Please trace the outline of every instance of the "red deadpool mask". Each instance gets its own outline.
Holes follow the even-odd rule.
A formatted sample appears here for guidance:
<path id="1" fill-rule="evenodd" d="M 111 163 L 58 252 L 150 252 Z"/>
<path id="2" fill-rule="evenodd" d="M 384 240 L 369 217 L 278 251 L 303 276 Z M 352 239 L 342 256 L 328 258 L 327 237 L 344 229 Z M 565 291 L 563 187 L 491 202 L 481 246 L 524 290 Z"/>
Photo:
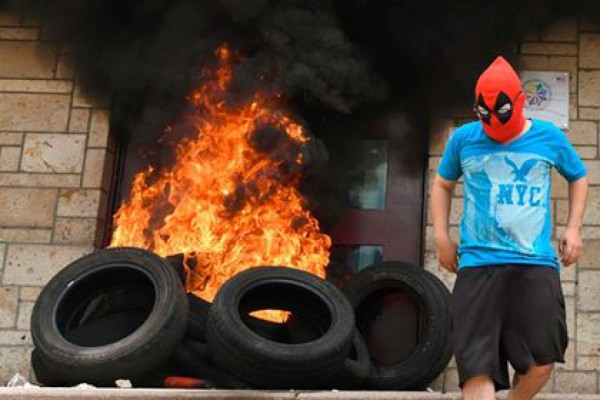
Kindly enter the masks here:
<path id="1" fill-rule="evenodd" d="M 475 95 L 475 109 L 486 133 L 489 137 L 498 142 L 505 143 L 519 134 L 525 125 L 525 118 L 523 114 L 525 97 L 522 91 L 521 83 L 517 74 L 510 64 L 502 57 L 498 57 L 481 75 L 477 81 Z"/>

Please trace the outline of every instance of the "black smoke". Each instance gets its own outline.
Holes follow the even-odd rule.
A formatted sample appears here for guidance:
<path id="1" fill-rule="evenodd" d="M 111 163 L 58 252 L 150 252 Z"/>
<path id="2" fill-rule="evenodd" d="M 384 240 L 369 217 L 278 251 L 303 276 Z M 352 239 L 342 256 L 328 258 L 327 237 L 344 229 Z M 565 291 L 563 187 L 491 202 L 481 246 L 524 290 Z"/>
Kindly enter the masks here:
<path id="1" fill-rule="evenodd" d="M 468 108 L 476 76 L 499 54 L 515 61 L 519 44 L 525 35 L 542 30 L 558 18 L 579 14 L 594 19 L 600 15 L 598 1 L 524 0 L 484 1 L 478 0 L 79 0 L 0 0 L 0 7 L 9 7 L 43 20 L 43 40 L 72 42 L 78 77 L 85 92 L 93 97 L 112 98 L 112 124 L 138 141 L 152 140 L 186 110 L 186 95 L 200 82 L 202 68 L 215 66 L 214 49 L 225 41 L 243 56 L 243 61 L 237 65 L 229 101 L 234 102 L 253 92 L 256 86 L 267 86 L 281 94 L 327 146 L 328 156 L 320 148 L 307 156 L 316 162 L 308 186 L 320 188 L 318 204 L 340 203 L 331 193 L 346 192 L 353 181 L 344 171 L 365 169 L 369 161 L 347 158 L 349 138 L 357 135 L 350 130 L 320 129 L 342 118 L 350 128 L 354 120 L 394 104 L 426 119 L 431 112 L 440 113 L 453 107 Z M 262 139 L 270 139 L 267 129 Z"/>
<path id="2" fill-rule="evenodd" d="M 426 104 L 433 101 L 436 107 L 464 101 L 470 93 L 477 74 L 500 53 L 513 60 L 520 41 L 525 34 L 545 28 L 557 18 L 575 14 L 598 16 L 600 7 L 594 0 L 563 1 L 557 0 L 505 0 L 501 2 L 472 0 L 166 0 L 1 0 L 0 7 L 11 7 L 44 20 L 44 40 L 73 42 L 78 75 L 86 92 L 94 96 L 109 96 L 113 101 L 113 114 L 128 130 L 140 135 L 159 130 L 178 113 L 185 101 L 185 96 L 200 78 L 199 70 L 214 63 L 213 51 L 221 43 L 228 42 L 246 58 L 237 67 L 234 88 L 239 96 L 253 91 L 253 85 L 269 83 L 295 105 L 344 113 L 356 113 L 392 100 L 412 100 Z"/>
<path id="3" fill-rule="evenodd" d="M 25 13 L 39 17 L 44 21 L 43 39 L 73 43 L 78 76 L 87 94 L 113 98 L 113 117 L 135 135 L 145 135 L 161 130 L 178 112 L 185 102 L 185 97 L 200 78 L 200 69 L 214 63 L 213 50 L 225 41 L 245 56 L 245 62 L 238 64 L 233 87 L 237 96 L 253 92 L 254 85 L 268 82 L 288 97 L 304 104 L 313 104 L 347 113 L 366 103 L 383 101 L 388 93 L 385 82 L 370 66 L 358 47 L 351 43 L 340 27 L 331 2 L 316 0 L 259 1 L 209 0 L 154 0 L 148 1 L 125 0 L 15 0 L 11 3 Z"/>
<path id="4" fill-rule="evenodd" d="M 397 96 L 423 98 L 442 111 L 469 100 L 478 74 L 498 55 L 503 55 L 510 60 L 514 60 L 523 36 L 545 28 L 557 18 L 573 12 L 574 8 L 558 0 L 516 0 L 494 1 L 468 0 L 437 0 L 431 1 L 409 0 L 380 0 L 375 2 L 363 0 L 336 0 L 336 9 L 343 28 L 351 40 L 363 49 L 374 68 L 384 77 Z"/>

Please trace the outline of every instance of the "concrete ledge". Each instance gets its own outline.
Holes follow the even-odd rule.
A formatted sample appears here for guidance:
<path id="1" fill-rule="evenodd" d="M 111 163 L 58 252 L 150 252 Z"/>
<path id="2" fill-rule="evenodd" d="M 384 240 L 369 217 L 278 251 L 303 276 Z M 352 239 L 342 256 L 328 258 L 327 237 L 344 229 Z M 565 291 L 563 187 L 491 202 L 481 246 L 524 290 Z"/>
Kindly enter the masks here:
<path id="1" fill-rule="evenodd" d="M 0 388 L 0 399 L 23 400 L 33 400 L 79 399 L 98 400 L 127 399 L 132 400 L 162 399 L 177 400 L 197 399 L 216 400 L 285 400 L 289 399 L 312 400 L 433 400 L 461 400 L 460 393 L 416 392 L 335 391 L 269 391 L 247 390 L 190 390 L 168 389 L 86 389 L 64 388 Z M 541 394 L 536 396 L 536 400 L 600 400 L 600 395 L 564 394 Z M 505 398 L 505 391 L 500 397 Z"/>
<path id="2" fill-rule="evenodd" d="M 460 394 L 456 393 L 452 394 L 431 393 L 423 392 L 370 392 L 362 391 L 358 392 L 342 391 L 272 391 L 246 390 L 190 390 L 168 389 L 85 389 L 63 388 L 0 388 L 0 399 L 23 400 L 87 399 L 94 400 L 122 399 L 135 400 L 158 399 L 181 400 L 194 399 L 227 400 L 292 400 L 296 399 L 317 400 L 321 399 L 328 400 L 349 399 L 366 400 L 460 400 Z"/>

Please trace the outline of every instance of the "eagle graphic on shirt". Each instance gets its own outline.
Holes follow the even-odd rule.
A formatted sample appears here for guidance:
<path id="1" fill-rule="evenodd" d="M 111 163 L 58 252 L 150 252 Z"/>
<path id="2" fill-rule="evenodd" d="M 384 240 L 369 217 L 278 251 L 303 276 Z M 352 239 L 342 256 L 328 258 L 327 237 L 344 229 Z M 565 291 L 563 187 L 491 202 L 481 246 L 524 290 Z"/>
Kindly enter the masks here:
<path id="1" fill-rule="evenodd" d="M 507 156 L 505 156 L 504 159 L 507 164 L 513 169 L 512 172 L 514 175 L 514 182 L 526 182 L 527 180 L 526 176 L 539 160 L 533 159 L 526 160 L 520 168 Z"/>
<path id="2" fill-rule="evenodd" d="M 537 154 L 509 152 L 498 152 L 470 157 L 464 161 L 465 179 L 472 179 L 474 189 L 466 189 L 466 205 L 465 216 L 468 233 L 479 240 L 501 248 L 510 248 L 521 253 L 531 254 L 535 252 L 534 247 L 544 228 L 547 210 L 547 195 L 550 189 L 550 162 Z"/>

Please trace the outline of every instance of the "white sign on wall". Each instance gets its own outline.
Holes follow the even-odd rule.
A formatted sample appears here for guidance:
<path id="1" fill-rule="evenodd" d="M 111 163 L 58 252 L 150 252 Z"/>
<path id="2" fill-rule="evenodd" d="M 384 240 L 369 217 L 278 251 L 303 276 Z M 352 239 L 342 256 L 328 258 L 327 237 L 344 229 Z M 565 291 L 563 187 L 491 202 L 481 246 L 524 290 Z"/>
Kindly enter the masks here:
<path id="1" fill-rule="evenodd" d="M 542 119 L 552 122 L 561 129 L 568 129 L 569 125 L 569 74 L 565 72 L 533 71 L 521 71 L 520 76 L 524 93 L 526 97 L 524 114 L 528 118 Z"/>

